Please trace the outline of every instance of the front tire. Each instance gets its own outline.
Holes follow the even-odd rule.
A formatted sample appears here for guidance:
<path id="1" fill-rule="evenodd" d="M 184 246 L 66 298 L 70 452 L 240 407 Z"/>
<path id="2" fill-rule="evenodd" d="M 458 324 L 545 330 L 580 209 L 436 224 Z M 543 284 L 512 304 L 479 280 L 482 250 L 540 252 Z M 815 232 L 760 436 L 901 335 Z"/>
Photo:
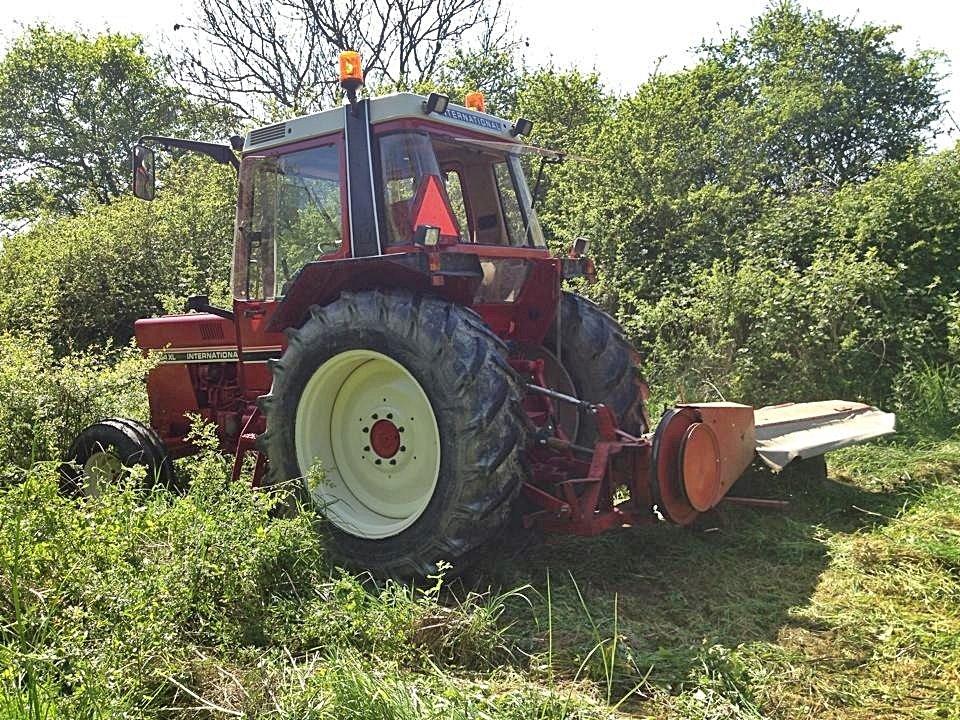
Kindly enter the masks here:
<path id="1" fill-rule="evenodd" d="M 442 559 L 461 571 L 474 551 L 504 528 L 523 477 L 520 454 L 526 442 L 519 393 L 501 341 L 470 310 L 442 300 L 401 291 L 347 292 L 329 306 L 312 308 L 310 318 L 300 329 L 288 331 L 289 345 L 282 358 L 273 364 L 273 386 L 261 400 L 268 426 L 259 443 L 268 456 L 268 484 L 293 482 L 302 503 L 316 507 L 330 520 L 335 557 L 383 576 L 424 576 L 434 573 Z M 318 463 L 324 475 L 322 482 L 310 483 Z"/>
<path id="2" fill-rule="evenodd" d="M 114 483 L 121 478 L 127 467 L 143 466 L 146 471 L 145 483 L 147 488 L 160 487 L 175 490 L 179 487 L 172 463 L 161 440 L 152 429 L 136 421 L 124 418 L 111 418 L 90 425 L 81 431 L 66 454 L 66 462 L 60 466 L 60 483 L 62 492 L 73 497 L 97 497 L 105 485 Z"/>

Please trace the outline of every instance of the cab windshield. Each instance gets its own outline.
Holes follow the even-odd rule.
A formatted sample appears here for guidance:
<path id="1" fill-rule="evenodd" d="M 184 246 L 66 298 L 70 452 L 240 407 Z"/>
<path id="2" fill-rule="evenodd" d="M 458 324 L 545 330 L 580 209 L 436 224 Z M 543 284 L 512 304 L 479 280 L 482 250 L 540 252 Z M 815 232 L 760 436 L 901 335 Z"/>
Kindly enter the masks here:
<path id="1" fill-rule="evenodd" d="M 464 243 L 516 247 L 546 247 L 519 158 L 520 147 L 510 143 L 492 143 L 423 132 L 400 132 L 382 136 L 379 141 L 384 201 L 390 246 L 412 243 L 418 225 L 439 226 L 441 236 Z"/>

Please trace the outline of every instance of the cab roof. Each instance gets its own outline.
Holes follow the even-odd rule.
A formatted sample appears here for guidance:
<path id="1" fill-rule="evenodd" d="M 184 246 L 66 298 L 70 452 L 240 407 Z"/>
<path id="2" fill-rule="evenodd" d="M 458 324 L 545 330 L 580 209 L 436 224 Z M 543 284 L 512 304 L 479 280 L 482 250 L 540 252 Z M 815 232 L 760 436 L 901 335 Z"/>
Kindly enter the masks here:
<path id="1" fill-rule="evenodd" d="M 511 123 L 495 116 L 470 109 L 450 102 L 444 113 L 433 113 L 427 117 L 424 112 L 425 96 L 411 93 L 399 93 L 369 99 L 369 114 L 371 124 L 406 118 L 427 119 L 454 127 L 482 133 L 503 141 L 517 141 L 511 133 Z M 243 152 L 255 151 L 301 141 L 343 129 L 345 106 L 327 110 L 252 130 L 245 137 Z"/>

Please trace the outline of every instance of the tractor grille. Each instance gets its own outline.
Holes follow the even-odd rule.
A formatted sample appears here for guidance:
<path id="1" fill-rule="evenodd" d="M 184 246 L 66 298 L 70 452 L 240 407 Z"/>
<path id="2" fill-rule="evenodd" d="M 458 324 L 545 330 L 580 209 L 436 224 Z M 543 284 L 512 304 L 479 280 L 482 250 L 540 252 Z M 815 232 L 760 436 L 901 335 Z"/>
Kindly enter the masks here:
<path id="1" fill-rule="evenodd" d="M 216 323 L 201 323 L 199 326 L 200 335 L 203 340 L 215 340 L 224 338 L 224 334 L 222 326 Z"/>
<path id="2" fill-rule="evenodd" d="M 287 127 L 285 123 L 282 123 L 254 130 L 250 134 L 250 144 L 255 145 L 271 141 L 282 139 L 287 133 Z"/>

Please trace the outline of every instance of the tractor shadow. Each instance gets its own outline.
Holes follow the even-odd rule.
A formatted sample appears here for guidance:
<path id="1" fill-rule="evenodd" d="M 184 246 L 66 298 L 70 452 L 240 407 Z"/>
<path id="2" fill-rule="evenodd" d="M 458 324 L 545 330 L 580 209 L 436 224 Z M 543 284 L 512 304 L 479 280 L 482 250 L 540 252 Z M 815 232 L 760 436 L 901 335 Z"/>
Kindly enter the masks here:
<path id="1" fill-rule="evenodd" d="M 706 652 L 713 644 L 732 649 L 743 642 L 774 641 L 790 627 L 824 631 L 795 611 L 808 605 L 828 562 L 826 538 L 835 533 L 848 533 L 881 525 L 903 508 L 910 496 L 904 491 L 880 493 L 830 479 L 815 465 L 776 475 L 756 466 L 738 482 L 731 494 L 788 500 L 790 505 L 781 511 L 725 504 L 692 529 L 666 525 L 628 529 L 593 538 L 555 536 L 521 546 L 503 543 L 484 564 L 472 582 L 506 590 L 528 584 L 532 608 L 516 608 L 512 614 L 514 642 L 525 654 L 552 653 L 555 670 L 573 676 L 593 647 L 616 634 L 620 639 L 616 684 L 625 694 L 646 676 L 650 684 L 674 688 L 702 669 Z M 591 662 L 583 672 L 591 673 Z"/>

